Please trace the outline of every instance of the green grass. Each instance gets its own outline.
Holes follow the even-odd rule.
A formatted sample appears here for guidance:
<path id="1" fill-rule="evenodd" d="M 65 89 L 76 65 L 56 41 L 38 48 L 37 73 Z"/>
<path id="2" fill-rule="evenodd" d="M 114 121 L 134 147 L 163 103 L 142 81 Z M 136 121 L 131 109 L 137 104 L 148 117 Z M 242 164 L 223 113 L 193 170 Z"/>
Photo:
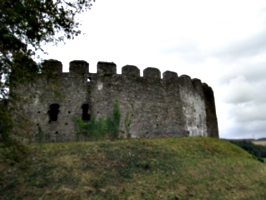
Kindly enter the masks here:
<path id="1" fill-rule="evenodd" d="M 138 139 L 98 142 L 89 142 L 42 144 L 30 146 L 31 156 L 27 163 L 21 165 L 5 162 L 0 163 L 0 199 L 72 199 L 144 199 L 163 199 L 167 200 L 186 199 L 266 199 L 266 165 L 256 160 L 249 154 L 240 148 L 226 141 L 212 138 L 195 137 L 195 138 Z"/>

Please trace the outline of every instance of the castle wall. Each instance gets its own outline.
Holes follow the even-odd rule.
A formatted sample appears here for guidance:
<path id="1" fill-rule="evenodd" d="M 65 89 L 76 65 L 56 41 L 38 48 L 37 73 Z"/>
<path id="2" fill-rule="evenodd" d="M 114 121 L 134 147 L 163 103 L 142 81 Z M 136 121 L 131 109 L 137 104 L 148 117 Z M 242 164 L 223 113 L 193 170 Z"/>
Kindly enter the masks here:
<path id="1" fill-rule="evenodd" d="M 62 73 L 62 64 L 57 61 L 51 60 L 46 63 L 43 70 L 43 74 L 40 74 L 36 81 L 24 85 L 16 89 L 16 93 L 19 93 L 24 98 L 20 103 L 27 118 L 32 122 L 33 140 L 37 142 L 48 141 L 50 142 L 73 141 L 75 137 L 73 117 L 80 117 L 82 112 L 81 105 L 88 102 L 87 86 L 88 64 L 89 63 L 83 62 L 70 63 L 70 73 Z M 51 119 L 51 115 L 55 115 L 56 119 Z M 86 71 L 79 70 L 81 68 L 86 69 Z M 74 66 L 75 68 L 71 70 Z"/>
<path id="2" fill-rule="evenodd" d="M 120 129 L 120 137 L 126 137 L 126 130 L 124 126 L 124 121 L 128 112 L 130 119 L 130 131 L 131 137 L 154 137 L 177 136 L 205 136 L 218 137 L 218 128 L 213 93 L 210 87 L 206 84 L 202 84 L 200 80 L 191 78 L 185 75 L 178 77 L 177 73 L 168 71 L 163 73 L 163 78 L 161 78 L 161 72 L 155 68 L 146 68 L 143 72 L 143 77 L 140 77 L 140 71 L 137 67 L 128 65 L 122 68 L 122 74 L 116 74 L 116 65 L 112 63 L 99 62 L 97 66 L 97 73 L 89 73 L 89 65 L 84 61 L 72 61 L 70 64 L 70 73 L 62 73 L 62 64 L 54 60 L 50 60 L 44 65 L 43 72 L 36 82 L 20 87 L 20 89 L 15 91 L 24 95 L 23 109 L 27 116 L 33 123 L 33 135 L 37 142 L 49 142 L 74 141 L 76 138 L 73 121 L 73 118 L 77 117 L 84 118 L 84 108 L 88 116 L 105 117 L 112 112 L 115 99 L 119 100 L 119 109 L 121 114 Z"/>

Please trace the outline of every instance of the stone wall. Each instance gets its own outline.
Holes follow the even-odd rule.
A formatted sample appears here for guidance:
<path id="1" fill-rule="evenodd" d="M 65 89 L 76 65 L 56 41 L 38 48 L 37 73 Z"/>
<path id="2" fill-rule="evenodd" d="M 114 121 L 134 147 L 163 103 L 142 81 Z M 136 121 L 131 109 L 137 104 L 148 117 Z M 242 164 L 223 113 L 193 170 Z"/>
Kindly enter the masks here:
<path id="1" fill-rule="evenodd" d="M 218 137 L 218 130 L 213 91 L 207 84 L 203 83 L 198 79 L 192 79 L 186 75 L 178 77 L 177 73 L 168 71 L 163 73 L 163 78 L 161 78 L 161 72 L 155 68 L 146 68 L 143 72 L 143 77 L 140 76 L 140 70 L 135 66 L 127 65 L 122 68 L 122 74 L 116 74 L 116 65 L 112 63 L 99 62 L 97 66 L 97 73 L 89 73 L 89 64 L 84 61 L 74 61 L 70 62 L 70 69 L 69 73 L 62 73 L 62 64 L 58 61 L 54 60 L 50 60 L 45 62 L 43 69 L 43 73 L 38 76 L 37 81 L 20 87 L 14 91 L 22 95 L 24 99 L 21 103 L 23 110 L 26 115 L 33 123 L 32 132 L 36 142 L 53 142 L 74 141 L 76 136 L 73 122 L 73 118 L 79 117 L 86 120 L 93 115 L 97 117 L 105 117 L 112 112 L 114 102 L 117 98 L 119 102 L 119 109 L 121 114 L 120 131 L 120 137 L 126 137 L 126 131 L 124 125 L 124 120 L 128 112 L 130 117 L 130 133 L 132 138 L 141 137 L 198 136 L 203 136 Z"/>

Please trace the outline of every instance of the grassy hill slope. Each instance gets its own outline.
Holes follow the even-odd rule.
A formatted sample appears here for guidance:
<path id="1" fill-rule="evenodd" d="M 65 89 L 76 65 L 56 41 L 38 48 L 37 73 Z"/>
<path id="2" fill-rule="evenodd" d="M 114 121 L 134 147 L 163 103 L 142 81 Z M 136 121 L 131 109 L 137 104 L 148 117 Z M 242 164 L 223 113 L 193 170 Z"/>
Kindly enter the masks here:
<path id="1" fill-rule="evenodd" d="M 0 199 L 108 199 L 167 199 L 171 200 L 182 199 L 266 199 L 266 165 L 253 159 L 251 155 L 238 147 L 223 140 L 208 138 L 198 137 L 194 138 L 137 139 L 99 142 L 88 142 L 45 144 L 30 146 L 31 156 L 28 167 L 4 163 L 0 163 Z"/>

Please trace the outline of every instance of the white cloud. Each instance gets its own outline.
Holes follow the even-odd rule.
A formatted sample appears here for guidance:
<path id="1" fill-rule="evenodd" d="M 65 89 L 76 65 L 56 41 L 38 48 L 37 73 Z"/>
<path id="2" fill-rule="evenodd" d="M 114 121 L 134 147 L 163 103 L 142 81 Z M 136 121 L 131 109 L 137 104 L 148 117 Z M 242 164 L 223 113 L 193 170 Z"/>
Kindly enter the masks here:
<path id="1" fill-rule="evenodd" d="M 231 80 L 230 80 L 229 84 L 223 87 L 224 101 L 224 102 L 229 103 L 237 104 L 242 103 L 249 102 L 253 99 L 254 95 L 253 89 L 252 85 L 248 82 L 247 82 L 246 78 L 242 75 L 240 75 L 235 78 Z"/>

